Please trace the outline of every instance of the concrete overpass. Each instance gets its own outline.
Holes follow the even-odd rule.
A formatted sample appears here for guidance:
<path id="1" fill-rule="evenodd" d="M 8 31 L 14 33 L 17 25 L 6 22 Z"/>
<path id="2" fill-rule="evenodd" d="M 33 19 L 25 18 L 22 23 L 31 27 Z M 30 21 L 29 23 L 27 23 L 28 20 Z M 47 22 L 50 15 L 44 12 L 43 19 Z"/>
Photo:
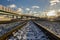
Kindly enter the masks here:
<path id="1" fill-rule="evenodd" d="M 32 19 L 39 18 L 31 15 L 20 14 L 19 15 L 17 11 L 10 9 L 12 8 L 5 7 L 1 5 L 0 6 L 0 15 L 6 15 L 6 17 L 9 17 L 13 19 L 19 18 L 23 19 L 22 18 L 28 19 Z"/>

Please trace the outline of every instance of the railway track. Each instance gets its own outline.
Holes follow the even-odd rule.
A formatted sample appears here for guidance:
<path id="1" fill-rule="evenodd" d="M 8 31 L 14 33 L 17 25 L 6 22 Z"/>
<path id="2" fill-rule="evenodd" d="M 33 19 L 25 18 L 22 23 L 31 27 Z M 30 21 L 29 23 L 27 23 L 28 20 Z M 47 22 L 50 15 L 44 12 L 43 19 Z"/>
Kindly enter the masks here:
<path id="1" fill-rule="evenodd" d="M 14 25 L 12 24 L 14 26 L 8 25 L 9 27 L 4 30 L 4 29 L 2 29 L 3 32 L 0 32 L 0 33 L 4 33 L 0 35 L 0 40 L 5 40 L 8 36 L 12 34 L 12 32 L 16 31 L 17 29 L 21 28 L 20 26 L 26 25 L 25 24 L 27 21 L 23 21 L 21 22 L 20 21 L 16 23 Z M 7 30 L 7 31 L 6 30 Z M 6 31 L 6 32 L 5 32 Z"/>
<path id="2" fill-rule="evenodd" d="M 49 36 L 46 36 L 42 30 L 37 27 L 37 25 L 36 25 L 31 21 L 29 22 L 26 24 L 25 23 L 25 27 L 24 25 L 21 29 L 16 30 L 18 31 L 12 32 L 12 36 L 11 34 L 6 40 L 51 40 L 47 37 Z"/>
<path id="3" fill-rule="evenodd" d="M 49 35 L 46 30 L 46 33 L 44 29 L 43 29 L 37 24 L 34 22 L 30 21 L 28 22 L 22 23 L 22 24 L 16 27 L 8 32 L 2 36 L 1 35 L 0 40 L 55 40 L 51 35 L 50 37 L 50 33 Z M 47 34 L 47 35 L 46 36 L 46 34 Z"/>
<path id="4" fill-rule="evenodd" d="M 43 28 L 43 30 L 47 36 L 48 33 L 49 38 L 50 38 L 53 40 L 60 40 L 60 33 L 59 35 L 60 31 L 59 33 L 60 27 L 59 23 L 60 23 L 60 22 L 55 22 L 45 21 L 34 21 L 37 25 L 38 23 L 38 27 L 39 25 L 42 30 Z M 46 31 L 44 31 L 44 30 L 45 30 Z M 51 38 L 51 37 L 52 37 L 53 38 Z"/>

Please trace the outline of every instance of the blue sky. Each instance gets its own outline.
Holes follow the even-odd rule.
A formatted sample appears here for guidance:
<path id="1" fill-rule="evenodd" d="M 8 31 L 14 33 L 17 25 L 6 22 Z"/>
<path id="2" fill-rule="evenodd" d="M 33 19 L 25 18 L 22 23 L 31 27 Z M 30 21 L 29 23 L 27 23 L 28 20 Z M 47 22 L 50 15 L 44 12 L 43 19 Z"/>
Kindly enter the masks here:
<path id="1" fill-rule="evenodd" d="M 58 9 L 60 8 L 60 4 L 59 1 L 54 1 L 54 0 L 51 0 L 51 1 L 50 0 L 0 0 L 0 4 L 5 6 L 10 6 L 10 5 L 14 4 L 16 7 L 15 7 L 15 10 L 16 8 L 22 8 L 24 11 L 27 11 L 25 10 L 27 8 L 31 9 L 31 10 L 34 10 L 34 11 L 45 11 L 50 8 L 50 5 L 54 5 L 54 6 L 51 7 L 51 10 L 53 8 L 54 10 L 55 8 Z M 35 6 L 35 7 L 38 6 L 39 8 L 32 9 L 33 6 Z M 55 5 L 55 3 L 57 4 L 58 3 L 58 5 L 57 6 Z M 56 8 L 56 7 L 59 6 L 58 8 Z M 54 2 L 51 2 L 51 1 L 54 1 Z M 51 3 L 50 2 L 51 2 Z M 56 6 L 56 7 L 55 6 Z"/>

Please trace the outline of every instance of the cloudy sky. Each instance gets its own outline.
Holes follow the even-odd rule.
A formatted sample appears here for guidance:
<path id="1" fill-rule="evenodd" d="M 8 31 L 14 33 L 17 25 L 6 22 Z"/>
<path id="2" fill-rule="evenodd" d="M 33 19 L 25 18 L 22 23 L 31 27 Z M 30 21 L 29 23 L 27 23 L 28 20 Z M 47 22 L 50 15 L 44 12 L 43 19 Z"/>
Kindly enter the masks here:
<path id="1" fill-rule="evenodd" d="M 38 10 L 38 12 L 41 11 L 41 12 L 44 11 L 51 9 L 58 10 L 56 9 L 60 9 L 60 0 L 0 0 L 0 5 L 3 5 L 14 9 L 18 9 L 18 11 L 23 11 L 21 10 L 25 11 L 23 12 L 32 11 L 30 12 L 35 11 L 35 14 Z"/>

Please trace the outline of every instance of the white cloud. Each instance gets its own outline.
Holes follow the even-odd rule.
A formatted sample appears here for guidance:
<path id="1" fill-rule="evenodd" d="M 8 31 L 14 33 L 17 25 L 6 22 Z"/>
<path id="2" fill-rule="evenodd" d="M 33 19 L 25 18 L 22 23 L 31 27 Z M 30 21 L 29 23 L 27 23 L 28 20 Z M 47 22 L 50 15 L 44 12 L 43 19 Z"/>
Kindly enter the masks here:
<path id="1" fill-rule="evenodd" d="M 60 0 L 50 0 L 50 4 L 51 6 L 55 5 L 60 2 Z"/>
<path id="2" fill-rule="evenodd" d="M 60 12 L 60 9 L 57 11 Z"/>
<path id="3" fill-rule="evenodd" d="M 38 12 L 34 12 L 32 13 L 36 13 Z"/>
<path id="4" fill-rule="evenodd" d="M 18 8 L 17 11 L 18 12 L 22 12 L 22 8 Z"/>
<path id="5" fill-rule="evenodd" d="M 17 11 L 18 14 L 21 14 L 23 12 L 22 8 L 18 8 Z"/>
<path id="6" fill-rule="evenodd" d="M 52 3 L 50 4 L 51 6 L 56 5 L 56 3 Z"/>
<path id="7" fill-rule="evenodd" d="M 14 4 L 9 5 L 8 7 L 12 8 L 16 8 L 16 5 Z"/>
<path id="8" fill-rule="evenodd" d="M 30 15 L 32 12 L 33 11 L 30 11 Z"/>
<path id="9" fill-rule="evenodd" d="M 41 8 L 38 6 L 32 6 L 32 8 Z"/>
<path id="10" fill-rule="evenodd" d="M 27 11 L 31 10 L 29 9 L 31 8 L 26 8 Z"/>
<path id="11" fill-rule="evenodd" d="M 50 10 L 47 14 L 47 16 L 56 16 L 56 11 L 54 10 Z"/>

